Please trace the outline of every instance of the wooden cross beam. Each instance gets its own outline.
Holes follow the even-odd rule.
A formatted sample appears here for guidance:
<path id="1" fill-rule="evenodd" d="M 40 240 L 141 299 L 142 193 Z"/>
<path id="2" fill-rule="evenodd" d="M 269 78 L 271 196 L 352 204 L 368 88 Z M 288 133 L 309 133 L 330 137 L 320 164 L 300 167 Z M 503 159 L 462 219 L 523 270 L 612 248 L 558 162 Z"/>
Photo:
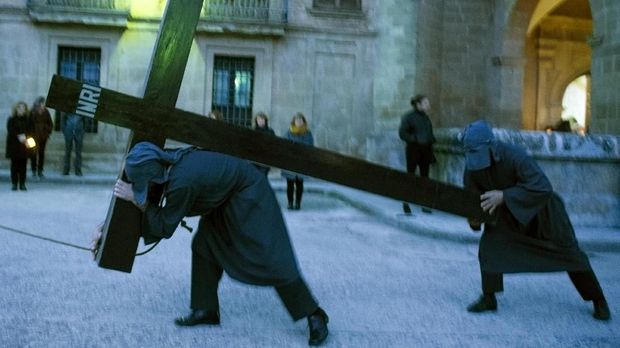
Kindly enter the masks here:
<path id="1" fill-rule="evenodd" d="M 106 89 L 57 76 L 53 76 L 46 103 L 54 109 L 82 114 L 100 121 L 131 129 L 147 129 L 159 139 L 167 138 L 272 166 L 285 169 L 403 201 L 410 202 L 462 216 L 489 222 L 493 218 L 481 211 L 479 194 L 461 188 L 325 150 L 308 146 L 188 112 L 161 105 Z M 126 223 L 125 228 L 136 228 Z M 124 230 L 125 234 L 137 232 Z M 305 158 L 297 162 L 296 158 Z"/>
<path id="2" fill-rule="evenodd" d="M 203 5 L 203 0 L 169 0 L 162 20 L 144 87 L 143 100 L 145 104 L 157 104 L 166 107 L 175 107 L 197 25 Z M 141 221 L 141 213 L 133 204 L 113 197 L 108 212 L 102 233 L 101 243 L 95 259 L 100 267 L 130 272 L 132 267 L 139 240 L 139 228 Z M 161 147 L 165 144 L 165 138 L 156 131 L 156 127 L 133 128 L 128 145 L 127 150 L 140 141 L 149 141 Z M 84 109 L 77 108 L 72 110 L 79 114 L 84 115 Z M 124 170 L 122 169 L 119 177 L 124 178 Z M 96 92 L 91 90 L 90 95 L 92 99 Z M 150 123 L 159 123 L 154 119 L 150 119 Z"/>

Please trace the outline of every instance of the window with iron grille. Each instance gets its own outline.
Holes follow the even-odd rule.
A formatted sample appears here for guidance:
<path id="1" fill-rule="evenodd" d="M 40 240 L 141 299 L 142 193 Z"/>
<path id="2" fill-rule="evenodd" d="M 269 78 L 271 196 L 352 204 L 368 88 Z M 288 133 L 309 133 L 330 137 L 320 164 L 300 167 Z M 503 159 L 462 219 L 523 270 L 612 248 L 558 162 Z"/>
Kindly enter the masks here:
<path id="1" fill-rule="evenodd" d="M 350 10 L 357 11 L 361 10 L 361 0 L 313 0 L 313 7 L 319 9 L 323 9 L 330 10 L 328 9 L 345 10 Z"/>
<path id="2" fill-rule="evenodd" d="M 253 89 L 255 58 L 221 56 L 215 56 L 214 62 L 213 81 L 212 110 L 219 110 L 224 120 L 231 123 L 243 126 L 250 127 L 252 118 Z"/>
<path id="3" fill-rule="evenodd" d="M 81 81 L 90 84 L 99 86 L 100 82 L 100 68 L 101 50 L 98 48 L 61 47 L 58 50 L 58 74 L 65 77 Z M 91 118 L 85 118 L 85 131 L 91 133 L 97 133 L 97 121 Z M 66 114 L 61 112 L 55 114 L 55 130 L 60 131 L 63 118 Z"/>

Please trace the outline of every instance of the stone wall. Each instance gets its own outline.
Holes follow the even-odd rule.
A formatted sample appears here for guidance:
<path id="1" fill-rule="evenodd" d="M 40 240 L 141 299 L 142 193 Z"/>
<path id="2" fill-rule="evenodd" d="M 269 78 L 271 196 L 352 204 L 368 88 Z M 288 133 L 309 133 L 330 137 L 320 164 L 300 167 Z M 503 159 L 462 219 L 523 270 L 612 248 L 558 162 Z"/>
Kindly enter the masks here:
<path id="1" fill-rule="evenodd" d="M 505 129 L 494 129 L 496 139 L 522 146 L 535 158 L 552 183 L 555 191 L 563 197 L 573 223 L 578 226 L 615 227 L 620 226 L 620 153 L 620 137 L 608 135 L 587 136 L 583 137 L 574 134 L 554 132 L 550 134 L 540 131 L 517 131 Z M 435 146 L 435 152 L 438 162 L 431 167 L 430 177 L 434 179 L 462 187 L 462 176 L 464 168 L 464 156 L 458 141 L 460 128 L 442 128 L 435 131 L 438 142 Z M 396 132 L 369 138 L 369 155 L 372 161 L 395 169 L 405 170 L 404 147 Z"/>
<path id="2" fill-rule="evenodd" d="M 444 5 L 442 1 L 422 0 L 419 4 L 416 15 L 417 21 L 416 63 L 415 85 L 415 89 L 411 94 L 423 94 L 428 97 L 431 105 L 433 115 L 442 115 L 442 109 L 441 96 L 442 90 L 441 81 L 443 42 L 443 25 Z M 437 117 L 434 124 L 438 127 L 442 126 L 443 120 Z"/>
<path id="3" fill-rule="evenodd" d="M 590 41 L 593 49 L 592 72 L 592 131 L 598 133 L 605 133 L 620 134 L 620 90 L 618 86 L 620 79 L 620 1 L 598 0 L 590 0 L 592 11 L 594 27 L 594 34 Z"/>
<path id="4" fill-rule="evenodd" d="M 397 127 L 401 115 L 410 108 L 409 101 L 416 89 L 416 70 L 418 55 L 417 41 L 419 37 L 416 23 L 418 19 L 416 15 L 420 1 L 402 0 L 384 0 L 377 9 L 377 21 L 376 25 L 377 35 L 375 43 L 376 51 L 376 64 L 373 85 L 373 98 L 375 122 L 377 126 L 376 132 L 380 133 Z"/>
<path id="5" fill-rule="evenodd" d="M 444 27 L 442 39 L 443 45 L 441 67 L 441 112 L 437 123 L 444 127 L 461 126 L 473 120 L 483 117 L 489 117 L 489 101 L 486 88 L 487 84 L 487 68 L 491 64 L 490 53 L 493 43 L 493 13 L 494 8 L 492 2 L 484 0 L 459 1 L 455 0 L 444 0 L 443 23 Z"/>

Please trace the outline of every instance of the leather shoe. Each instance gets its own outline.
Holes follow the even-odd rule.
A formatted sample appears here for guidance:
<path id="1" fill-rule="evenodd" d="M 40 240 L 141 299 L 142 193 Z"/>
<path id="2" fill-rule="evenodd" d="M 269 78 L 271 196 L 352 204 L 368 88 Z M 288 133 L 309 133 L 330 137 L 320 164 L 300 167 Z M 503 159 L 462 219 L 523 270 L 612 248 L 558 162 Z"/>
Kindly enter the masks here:
<path id="1" fill-rule="evenodd" d="M 328 335 L 328 331 L 327 324 L 329 320 L 328 316 L 323 309 L 319 307 L 314 313 L 307 317 L 308 321 L 309 331 L 309 342 L 308 342 L 310 346 L 317 346 L 322 344 L 326 339 Z"/>
<path id="2" fill-rule="evenodd" d="M 593 317 L 598 320 L 601 320 L 606 321 L 610 319 L 610 311 L 607 303 L 605 299 L 602 299 L 598 300 L 594 300 L 593 303 L 594 310 Z"/>
<path id="3" fill-rule="evenodd" d="M 220 325 L 220 320 L 219 311 L 209 310 L 192 310 L 189 315 L 180 317 L 175 319 L 175 324 L 179 326 L 193 326 L 201 324 L 212 325 Z"/>
<path id="4" fill-rule="evenodd" d="M 497 311 L 497 303 L 495 295 L 489 294 L 483 294 L 477 301 L 471 304 L 467 307 L 467 311 L 477 313 L 488 311 Z"/>

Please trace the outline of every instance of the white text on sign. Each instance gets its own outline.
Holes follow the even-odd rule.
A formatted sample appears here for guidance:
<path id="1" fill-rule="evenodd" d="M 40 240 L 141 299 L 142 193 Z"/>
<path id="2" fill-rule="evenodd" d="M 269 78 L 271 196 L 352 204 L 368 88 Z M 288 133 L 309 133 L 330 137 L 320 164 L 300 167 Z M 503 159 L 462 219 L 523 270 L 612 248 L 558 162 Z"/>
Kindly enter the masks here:
<path id="1" fill-rule="evenodd" d="M 86 84 L 83 84 L 78 101 L 78 105 L 75 113 L 79 115 L 94 118 L 97 108 L 101 89 L 102 88 Z"/>

